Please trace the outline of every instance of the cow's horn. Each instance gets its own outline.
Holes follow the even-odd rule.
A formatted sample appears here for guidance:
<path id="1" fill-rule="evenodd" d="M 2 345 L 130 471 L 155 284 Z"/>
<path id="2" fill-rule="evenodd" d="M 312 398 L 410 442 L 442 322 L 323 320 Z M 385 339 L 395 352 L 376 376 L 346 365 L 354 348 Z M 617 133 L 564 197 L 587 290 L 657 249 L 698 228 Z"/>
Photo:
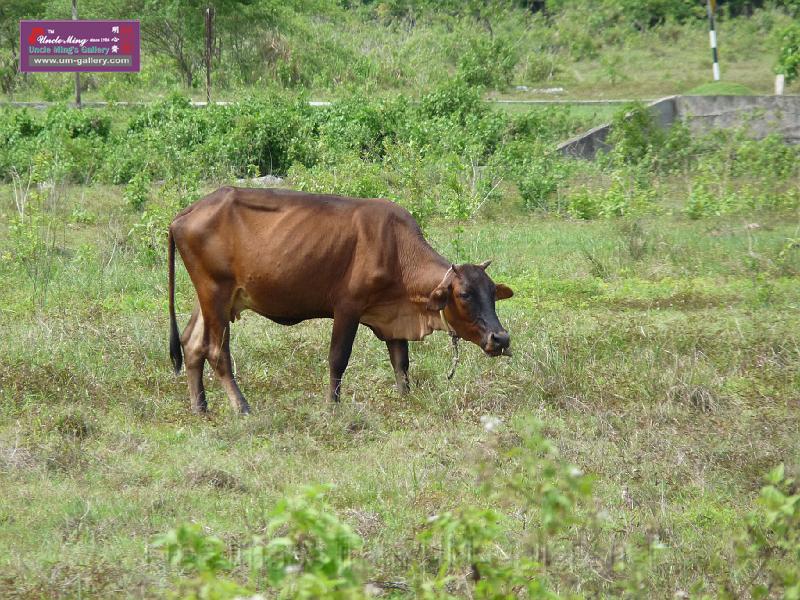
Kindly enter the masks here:
<path id="1" fill-rule="evenodd" d="M 487 260 L 477 265 L 484 270 L 485 270 L 488 268 L 492 261 L 491 260 Z"/>

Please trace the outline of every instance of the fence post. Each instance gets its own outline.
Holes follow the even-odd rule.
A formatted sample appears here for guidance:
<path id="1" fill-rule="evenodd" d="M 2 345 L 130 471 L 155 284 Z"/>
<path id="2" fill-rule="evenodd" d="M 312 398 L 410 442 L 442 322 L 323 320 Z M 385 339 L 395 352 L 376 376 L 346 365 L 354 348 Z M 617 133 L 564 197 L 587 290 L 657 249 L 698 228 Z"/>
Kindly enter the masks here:
<path id="1" fill-rule="evenodd" d="M 80 73 L 76 71 L 75 76 L 75 86 L 76 106 L 79 110 L 81 107 L 81 101 L 80 78 Z M 72 0 L 72 20 L 74 21 L 78 20 L 77 0 Z"/>
<path id="2" fill-rule="evenodd" d="M 213 48 L 213 29 L 214 7 L 207 7 L 205 13 L 205 25 L 206 43 L 205 52 L 206 74 L 206 85 L 207 105 L 211 104 L 211 71 Z"/>
<path id="3" fill-rule="evenodd" d="M 712 56 L 713 64 L 712 68 L 714 81 L 720 81 L 720 71 L 717 46 L 717 39 L 715 25 L 715 18 L 716 0 L 707 0 L 707 11 L 709 23 L 709 30 L 710 44 L 712 51 Z"/>

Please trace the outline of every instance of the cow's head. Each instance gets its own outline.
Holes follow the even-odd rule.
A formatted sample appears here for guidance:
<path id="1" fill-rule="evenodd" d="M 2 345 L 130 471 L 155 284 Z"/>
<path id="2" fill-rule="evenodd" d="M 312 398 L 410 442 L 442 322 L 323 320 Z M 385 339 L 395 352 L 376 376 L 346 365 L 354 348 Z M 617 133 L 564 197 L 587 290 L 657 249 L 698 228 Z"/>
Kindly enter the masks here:
<path id="1" fill-rule="evenodd" d="M 451 327 L 458 336 L 479 345 L 489 356 L 510 355 L 510 336 L 500 323 L 495 310 L 495 301 L 512 297 L 513 291 L 506 285 L 494 283 L 485 271 L 491 262 L 487 261 L 479 265 L 465 264 L 451 267 L 441 283 L 434 289 L 429 298 L 427 306 L 428 310 L 442 311 L 446 321 L 445 325 Z"/>

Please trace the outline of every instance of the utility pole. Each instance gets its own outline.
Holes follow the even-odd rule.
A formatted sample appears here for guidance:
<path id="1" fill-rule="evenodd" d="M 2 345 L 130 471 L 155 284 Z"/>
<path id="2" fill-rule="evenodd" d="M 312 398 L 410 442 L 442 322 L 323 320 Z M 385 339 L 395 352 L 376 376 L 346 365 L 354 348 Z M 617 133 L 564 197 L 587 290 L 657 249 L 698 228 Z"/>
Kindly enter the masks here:
<path id="1" fill-rule="evenodd" d="M 76 71 L 75 76 L 75 86 L 76 106 L 79 110 L 81 107 L 81 101 L 80 78 L 80 73 Z M 77 0 L 72 0 L 72 20 L 77 22 L 78 18 Z"/>
<path id="2" fill-rule="evenodd" d="M 213 48 L 213 31 L 214 7 L 207 7 L 205 13 L 205 25 L 206 43 L 205 52 L 206 74 L 206 85 L 207 105 L 210 105 L 211 99 L 211 72 Z"/>
<path id="3" fill-rule="evenodd" d="M 712 68 L 714 81 L 720 81 L 720 71 L 717 47 L 717 40 L 715 24 L 715 20 L 716 0 L 707 0 L 707 11 L 709 23 L 709 30 L 710 44 L 712 51 L 712 56 L 713 64 Z"/>

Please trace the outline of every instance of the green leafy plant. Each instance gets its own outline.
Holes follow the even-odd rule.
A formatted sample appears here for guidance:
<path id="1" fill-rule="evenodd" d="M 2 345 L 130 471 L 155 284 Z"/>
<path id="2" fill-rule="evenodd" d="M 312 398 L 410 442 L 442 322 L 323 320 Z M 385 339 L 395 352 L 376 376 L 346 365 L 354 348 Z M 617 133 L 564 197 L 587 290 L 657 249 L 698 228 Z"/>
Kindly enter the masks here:
<path id="1" fill-rule="evenodd" d="M 233 566 L 225 554 L 226 550 L 225 545 L 219 538 L 205 533 L 199 524 L 179 526 L 154 539 L 152 546 L 165 552 L 169 565 L 185 575 L 177 581 L 176 587 L 170 595 L 181 600 L 225 600 L 246 594 L 250 591 L 224 576 Z"/>
<path id="2" fill-rule="evenodd" d="M 747 523 L 747 531 L 737 546 L 737 563 L 740 569 L 750 573 L 747 592 L 755 598 L 782 597 L 787 599 L 800 598 L 800 492 L 795 479 L 787 474 L 785 464 L 780 464 L 767 474 L 766 483 L 761 489 L 758 503 L 760 507 L 749 516 Z M 727 592 L 732 595 L 738 595 L 736 588 L 729 584 Z"/>
<path id="3" fill-rule="evenodd" d="M 468 85 L 477 86 L 504 87 L 510 83 L 511 77 L 518 60 L 513 46 L 500 38 L 495 37 L 491 39 L 482 38 L 470 39 L 467 48 L 461 55 L 458 66 L 458 73 Z"/>
<path id="4" fill-rule="evenodd" d="M 419 539 L 428 550 L 435 547 L 441 558 L 436 576 L 421 583 L 421 596 L 425 598 L 452 598 L 447 590 L 461 580 L 463 576 L 454 574 L 467 569 L 472 597 L 487 599 L 514 599 L 524 592 L 529 598 L 544 598 L 551 597 L 540 578 L 541 564 L 527 557 L 511 559 L 496 550 L 505 539 L 504 516 L 490 509 L 481 509 L 467 506 L 456 511 L 449 511 L 430 518 Z"/>
<path id="5" fill-rule="evenodd" d="M 779 33 L 780 41 L 781 45 L 778 62 L 775 68 L 776 72 L 784 75 L 787 83 L 791 83 L 800 76 L 800 25 L 794 23 Z"/>
<path id="6" fill-rule="evenodd" d="M 432 577 L 423 576 L 419 586 L 422 594 L 430 598 L 450 598 L 449 591 L 465 580 L 469 585 L 469 594 L 475 598 L 510 599 L 522 596 L 532 598 L 552 598 L 557 596 L 548 590 L 543 577 L 543 564 L 547 562 L 551 544 L 572 525 L 580 521 L 579 508 L 591 495 L 591 480 L 576 467 L 561 460 L 555 447 L 541 435 L 541 423 L 534 421 L 523 421 L 517 426 L 520 444 L 502 453 L 499 462 L 482 461 L 479 467 L 480 491 L 483 499 L 514 507 L 515 518 L 525 521 L 525 533 L 521 550 L 511 551 L 503 549 L 512 518 L 498 510 L 469 505 L 431 517 L 419 537 L 427 553 L 435 552 L 437 569 Z M 490 429 L 489 445 L 493 447 L 499 444 L 494 425 Z"/>
<path id="7" fill-rule="evenodd" d="M 249 567 L 250 580 L 246 587 L 231 578 L 236 565 L 228 558 L 225 545 L 218 537 L 204 533 L 201 525 L 182 525 L 156 538 L 152 545 L 164 552 L 170 565 L 180 573 L 173 595 L 179 598 L 205 600 L 225 600 L 251 594 L 257 589 L 270 589 L 278 598 L 319 599 L 358 599 L 364 596 L 363 568 L 357 556 L 362 544 L 361 539 L 334 515 L 324 498 L 329 486 L 307 487 L 297 495 L 280 499 L 270 513 L 266 536 L 257 536 L 242 553 Z"/>
<path id="8" fill-rule="evenodd" d="M 123 195 L 129 207 L 136 212 L 141 211 L 145 206 L 149 197 L 151 182 L 148 176 L 144 173 L 136 173 L 126 186 Z"/>
<path id="9" fill-rule="evenodd" d="M 637 163 L 643 161 L 663 144 L 665 135 L 645 105 L 641 103 L 629 103 L 615 113 L 607 141 L 612 147 L 609 157 L 610 161 L 615 164 L 628 163 Z"/>
<path id="10" fill-rule="evenodd" d="M 169 224 L 178 212 L 193 202 L 199 199 L 199 181 L 196 175 L 188 173 L 182 178 L 171 180 L 159 189 L 154 200 L 145 206 L 137 222 L 136 221 L 128 234 L 134 247 L 143 261 L 149 264 L 159 263 L 166 260 L 166 243 Z"/>
<path id="11" fill-rule="evenodd" d="M 35 305 L 44 306 L 47 300 L 49 288 L 60 266 L 56 250 L 58 223 L 47 210 L 47 204 L 53 204 L 57 201 L 58 169 L 52 156 L 46 153 L 37 153 L 27 171 L 21 174 L 12 168 L 12 177 L 15 212 L 8 218 L 8 246 L 3 258 L 14 267 L 23 271 L 32 284 L 32 300 Z"/>
<path id="12" fill-rule="evenodd" d="M 289 598 L 356 598 L 361 596 L 363 584 L 362 567 L 356 556 L 362 545 L 361 539 L 334 515 L 323 499 L 330 487 L 319 486 L 307 488 L 297 495 L 279 500 L 271 512 L 267 530 L 268 538 L 257 537 L 247 554 L 252 579 L 257 583 L 265 583 L 280 591 L 279 596 Z"/>

